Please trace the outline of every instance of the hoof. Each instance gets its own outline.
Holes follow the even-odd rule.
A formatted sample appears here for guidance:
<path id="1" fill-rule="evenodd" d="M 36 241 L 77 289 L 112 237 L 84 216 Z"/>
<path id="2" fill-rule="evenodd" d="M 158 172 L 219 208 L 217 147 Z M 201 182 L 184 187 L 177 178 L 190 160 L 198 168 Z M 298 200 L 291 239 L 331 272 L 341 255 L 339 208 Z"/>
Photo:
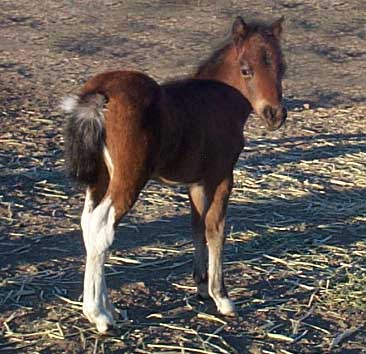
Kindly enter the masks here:
<path id="1" fill-rule="evenodd" d="M 108 334 L 109 331 L 114 327 L 115 323 L 112 314 L 104 308 L 100 309 L 96 308 L 90 309 L 84 308 L 83 311 L 84 314 L 90 322 L 95 324 L 98 332 L 101 334 Z"/>
<path id="2" fill-rule="evenodd" d="M 103 318 L 104 316 L 99 319 L 97 319 L 95 323 L 97 329 L 100 334 L 107 335 L 111 334 L 111 332 L 115 330 L 115 326 L 114 321 L 110 321 L 110 319 L 104 318 Z"/>
<path id="3" fill-rule="evenodd" d="M 109 324 L 104 332 L 99 332 L 99 329 L 98 332 L 103 336 L 108 336 L 113 337 L 118 336 L 120 335 L 120 331 L 115 325 Z"/>
<path id="4" fill-rule="evenodd" d="M 236 315 L 235 306 L 233 302 L 228 298 L 223 298 L 225 299 L 221 299 L 217 302 L 215 302 L 218 310 L 221 314 L 230 317 L 235 317 Z"/>
<path id="5" fill-rule="evenodd" d="M 210 300 L 212 301 L 211 297 L 207 294 L 204 294 L 197 292 L 196 296 L 198 301 L 206 302 L 206 301 Z"/>
<path id="6" fill-rule="evenodd" d="M 225 314 L 223 314 L 224 316 L 232 318 L 236 317 L 237 315 L 236 311 L 235 310 L 230 312 L 229 312 Z"/>
<path id="7" fill-rule="evenodd" d="M 211 299 L 210 295 L 209 295 L 207 282 L 203 282 L 198 284 L 197 285 L 197 297 L 203 300 L 207 300 Z"/>

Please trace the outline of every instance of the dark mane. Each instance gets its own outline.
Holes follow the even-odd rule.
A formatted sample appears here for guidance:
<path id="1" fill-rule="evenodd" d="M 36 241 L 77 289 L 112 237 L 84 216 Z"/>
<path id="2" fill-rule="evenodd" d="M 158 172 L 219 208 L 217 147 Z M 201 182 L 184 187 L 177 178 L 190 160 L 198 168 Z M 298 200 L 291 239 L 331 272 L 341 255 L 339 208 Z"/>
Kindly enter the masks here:
<path id="1" fill-rule="evenodd" d="M 226 52 L 230 49 L 233 44 L 231 38 L 228 38 L 215 50 L 213 52 L 208 58 L 200 63 L 194 73 L 194 77 L 204 76 L 206 74 L 214 72 L 218 65 L 220 65 L 225 57 Z M 263 35 L 269 35 L 271 32 L 271 26 L 265 22 L 259 21 L 254 21 L 250 23 L 249 22 L 246 36 L 242 39 L 246 40 L 245 39 L 256 33 Z"/>
<path id="2" fill-rule="evenodd" d="M 231 39 L 227 40 L 220 46 L 205 60 L 200 63 L 197 68 L 193 76 L 195 77 L 200 76 L 213 71 L 219 65 L 220 65 L 225 57 L 227 50 L 231 48 L 232 44 Z"/>

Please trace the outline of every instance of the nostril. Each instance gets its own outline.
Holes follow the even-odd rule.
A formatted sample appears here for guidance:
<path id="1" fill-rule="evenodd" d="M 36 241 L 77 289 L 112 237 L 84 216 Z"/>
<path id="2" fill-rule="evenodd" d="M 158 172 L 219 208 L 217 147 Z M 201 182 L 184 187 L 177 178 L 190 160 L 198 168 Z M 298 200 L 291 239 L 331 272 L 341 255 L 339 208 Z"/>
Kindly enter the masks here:
<path id="1" fill-rule="evenodd" d="M 277 109 L 271 107 L 270 109 L 271 111 L 271 118 L 274 119 L 276 117 L 277 113 Z"/>
<path id="2" fill-rule="evenodd" d="M 274 118 L 276 113 L 276 111 L 270 106 L 266 106 L 263 110 L 263 114 L 265 118 L 270 120 Z"/>
<path id="3" fill-rule="evenodd" d="M 282 126 L 285 121 L 287 117 L 287 109 L 281 105 L 275 106 L 266 105 L 263 109 L 262 112 L 262 117 L 265 119 L 266 123 L 270 130 L 275 130 Z"/>

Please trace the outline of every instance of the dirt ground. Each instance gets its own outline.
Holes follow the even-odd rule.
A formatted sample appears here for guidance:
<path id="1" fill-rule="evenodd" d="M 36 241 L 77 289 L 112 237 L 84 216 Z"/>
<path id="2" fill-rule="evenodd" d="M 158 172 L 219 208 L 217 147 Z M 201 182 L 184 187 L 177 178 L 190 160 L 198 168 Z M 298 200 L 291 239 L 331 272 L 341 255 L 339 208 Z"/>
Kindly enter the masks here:
<path id="1" fill-rule="evenodd" d="M 0 13 L 0 352 L 19 353 L 366 353 L 366 79 L 366 5 L 363 0 L 195 1 L 66 0 L 26 1 L 1 0 Z M 218 315 L 212 305 L 197 300 L 191 273 L 192 250 L 188 202 L 184 187 L 172 188 L 152 183 L 144 189 L 138 203 L 121 224 L 106 269 L 111 296 L 121 314 L 116 331 L 109 336 L 100 336 L 82 315 L 80 299 L 85 252 L 81 240 L 79 222 L 84 192 L 63 176 L 62 129 L 65 119 L 57 107 L 61 97 L 77 90 L 87 78 L 106 69 L 128 68 L 141 70 L 160 81 L 189 74 L 227 35 L 233 18 L 240 13 L 245 19 L 275 19 L 284 14 L 286 20 L 283 47 L 288 68 L 284 89 L 290 115 L 286 127 L 268 134 L 253 115 L 245 129 L 247 144 L 235 169 L 235 185 L 228 214 L 225 271 L 228 289 L 238 309 L 238 317 L 230 319 Z"/>

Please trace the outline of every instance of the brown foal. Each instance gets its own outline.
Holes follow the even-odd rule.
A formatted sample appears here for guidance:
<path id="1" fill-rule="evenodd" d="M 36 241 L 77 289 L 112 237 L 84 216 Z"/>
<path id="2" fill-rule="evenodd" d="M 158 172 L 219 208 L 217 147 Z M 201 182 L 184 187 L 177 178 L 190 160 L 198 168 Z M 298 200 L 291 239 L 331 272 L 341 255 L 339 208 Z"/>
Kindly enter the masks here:
<path id="1" fill-rule="evenodd" d="M 233 182 L 233 168 L 244 145 L 243 134 L 244 124 L 252 110 L 262 117 L 268 129 L 277 130 L 286 120 L 286 111 L 282 103 L 282 79 L 284 68 L 279 42 L 282 29 L 282 19 L 270 25 L 256 23 L 247 25 L 240 16 L 233 23 L 230 40 L 201 65 L 191 78 L 161 85 L 142 73 L 129 71 L 106 72 L 96 76 L 87 82 L 79 95 L 66 98 L 63 103 L 63 110 L 70 115 L 65 133 L 66 160 L 69 174 L 75 179 L 87 185 L 85 204 L 81 220 L 82 231 L 87 254 L 84 284 L 83 312 L 102 334 L 113 324 L 114 309 L 108 298 L 104 274 L 104 263 L 107 251 L 113 241 L 116 227 L 123 216 L 130 210 L 147 181 L 152 178 L 168 183 L 180 183 L 188 185 L 191 205 L 194 248 L 194 277 L 198 292 L 204 298 L 210 297 L 215 303 L 219 312 L 225 315 L 235 314 L 235 309 L 225 289 L 222 270 L 222 255 L 225 238 L 224 231 L 226 209 Z"/>

